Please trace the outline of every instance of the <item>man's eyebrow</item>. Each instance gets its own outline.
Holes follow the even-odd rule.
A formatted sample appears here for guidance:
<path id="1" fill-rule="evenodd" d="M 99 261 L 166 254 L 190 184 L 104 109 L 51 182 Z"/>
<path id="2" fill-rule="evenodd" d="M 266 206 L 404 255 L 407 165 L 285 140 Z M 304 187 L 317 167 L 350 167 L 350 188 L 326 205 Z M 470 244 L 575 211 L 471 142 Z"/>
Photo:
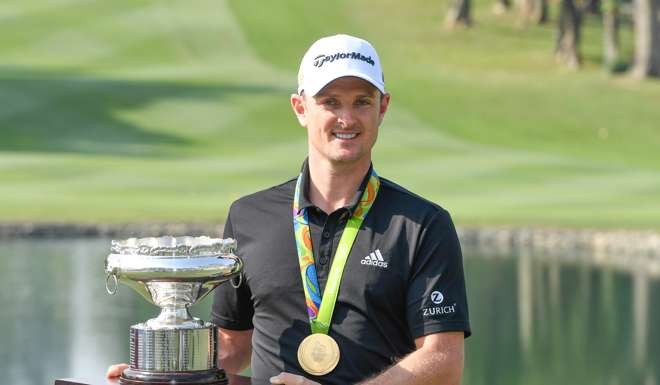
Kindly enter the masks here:
<path id="1" fill-rule="evenodd" d="M 319 93 L 314 96 L 315 98 L 326 97 L 337 97 L 341 95 L 341 93 Z M 378 96 L 374 93 L 365 92 L 363 93 L 357 94 L 356 97 L 373 97 L 371 98 Z"/>

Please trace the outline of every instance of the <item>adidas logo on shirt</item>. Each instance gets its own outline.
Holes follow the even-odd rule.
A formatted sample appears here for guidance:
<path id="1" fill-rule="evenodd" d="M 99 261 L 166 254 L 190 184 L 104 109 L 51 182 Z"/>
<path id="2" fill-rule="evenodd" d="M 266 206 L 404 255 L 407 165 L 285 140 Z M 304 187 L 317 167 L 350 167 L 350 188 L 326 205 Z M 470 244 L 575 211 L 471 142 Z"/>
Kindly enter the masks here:
<path id="1" fill-rule="evenodd" d="M 363 265 L 367 265 L 376 266 L 382 268 L 387 268 L 388 266 L 388 262 L 384 261 L 383 257 L 379 249 L 376 249 L 376 250 L 363 258 L 360 263 Z"/>

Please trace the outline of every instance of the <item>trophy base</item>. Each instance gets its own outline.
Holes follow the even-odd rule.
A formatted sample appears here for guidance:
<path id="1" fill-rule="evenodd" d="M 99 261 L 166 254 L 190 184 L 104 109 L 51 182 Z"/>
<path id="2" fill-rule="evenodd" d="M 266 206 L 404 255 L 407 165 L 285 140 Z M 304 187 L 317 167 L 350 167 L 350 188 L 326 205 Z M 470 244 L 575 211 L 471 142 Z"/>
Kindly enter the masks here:
<path id="1" fill-rule="evenodd" d="M 194 384 L 199 385 L 225 385 L 229 382 L 223 369 L 213 369 L 200 371 L 182 372 L 156 372 L 139 370 L 126 368 L 119 379 L 119 384 L 124 385 L 190 385 Z"/>

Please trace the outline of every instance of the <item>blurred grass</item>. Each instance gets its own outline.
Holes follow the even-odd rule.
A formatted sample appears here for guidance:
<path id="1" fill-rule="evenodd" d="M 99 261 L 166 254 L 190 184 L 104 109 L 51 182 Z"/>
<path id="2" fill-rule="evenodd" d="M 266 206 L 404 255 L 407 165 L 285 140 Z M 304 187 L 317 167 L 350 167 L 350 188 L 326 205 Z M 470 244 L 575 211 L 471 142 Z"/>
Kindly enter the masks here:
<path id="1" fill-rule="evenodd" d="M 311 42 L 322 35 L 341 32 L 357 34 L 371 40 L 379 49 L 393 100 L 375 151 L 375 164 L 379 173 L 450 209 L 459 224 L 496 224 L 660 229 L 660 81 L 634 82 L 626 76 L 609 76 L 600 66 L 600 25 L 595 17 L 585 20 L 582 72 L 562 70 L 553 60 L 554 20 L 542 27 L 520 25 L 514 14 L 492 16 L 490 1 L 477 1 L 473 29 L 448 31 L 442 29 L 443 3 L 429 0 L 313 3 L 301 1 L 118 1 L 110 2 L 71 0 L 23 1 L 11 0 L 0 5 L 0 110 L 0 221 L 144 222 L 149 221 L 222 221 L 232 199 L 294 176 L 305 153 L 305 136 L 287 106 L 301 55 Z M 622 39 L 625 58 L 631 55 L 630 30 L 624 28 Z"/>

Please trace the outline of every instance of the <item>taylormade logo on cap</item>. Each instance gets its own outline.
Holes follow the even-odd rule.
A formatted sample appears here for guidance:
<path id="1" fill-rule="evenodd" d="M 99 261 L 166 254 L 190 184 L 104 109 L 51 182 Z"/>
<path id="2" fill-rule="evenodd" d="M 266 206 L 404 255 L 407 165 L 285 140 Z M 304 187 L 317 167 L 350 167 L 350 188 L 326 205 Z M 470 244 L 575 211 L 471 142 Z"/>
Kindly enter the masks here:
<path id="1" fill-rule="evenodd" d="M 353 76 L 361 78 L 369 82 L 382 92 L 385 92 L 383 75 L 378 55 L 374 47 L 368 41 L 349 35 L 335 35 L 318 39 L 309 49 L 302 59 L 298 75 L 298 94 L 304 92 L 309 95 L 315 95 L 324 87 L 335 79 L 346 76 Z"/>
<path id="2" fill-rule="evenodd" d="M 353 52 L 349 53 L 337 53 L 333 55 L 326 55 L 322 54 L 316 57 L 313 64 L 316 67 L 320 67 L 326 62 L 332 62 L 338 59 L 344 59 L 361 60 L 367 62 L 373 66 L 375 63 L 371 57 L 366 57 L 358 52 Z"/>

